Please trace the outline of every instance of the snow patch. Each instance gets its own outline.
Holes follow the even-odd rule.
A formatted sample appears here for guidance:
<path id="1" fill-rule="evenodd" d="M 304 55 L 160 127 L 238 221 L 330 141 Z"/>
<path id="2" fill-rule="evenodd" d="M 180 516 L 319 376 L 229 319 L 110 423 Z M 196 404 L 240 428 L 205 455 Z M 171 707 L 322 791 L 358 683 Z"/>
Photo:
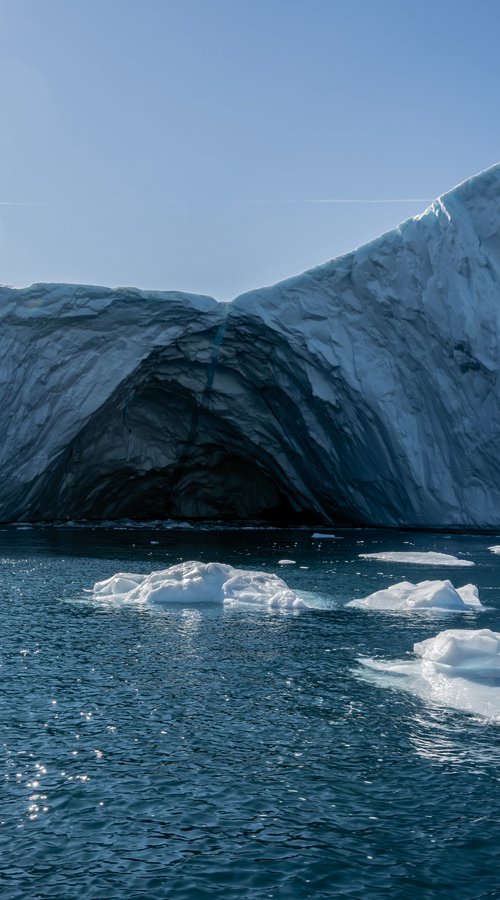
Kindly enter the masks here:
<path id="1" fill-rule="evenodd" d="M 119 573 L 106 580 L 96 583 L 92 590 L 93 598 L 102 601 L 117 601 L 159 605 L 179 604 L 188 605 L 209 603 L 236 605 L 240 603 L 266 606 L 270 608 L 298 609 L 307 608 L 307 604 L 276 575 L 250 570 L 237 569 L 229 565 L 213 562 L 207 563 L 188 561 L 147 575 L 127 573 Z"/>
<path id="2" fill-rule="evenodd" d="M 375 610 L 416 611 L 434 609 L 448 611 L 463 611 L 484 609 L 479 600 L 477 587 L 471 583 L 456 589 L 449 580 L 439 581 L 426 580 L 415 584 L 405 581 L 392 585 L 385 589 L 377 591 L 363 598 L 355 599 L 349 602 L 346 606 Z"/>
<path id="3" fill-rule="evenodd" d="M 476 564 L 472 561 L 460 559 L 452 555 L 432 551 L 426 552 L 414 552 L 386 551 L 385 552 L 369 553 L 359 554 L 360 558 L 377 560 L 389 562 L 398 562 L 418 565 L 441 566 L 451 566 L 470 567 Z"/>

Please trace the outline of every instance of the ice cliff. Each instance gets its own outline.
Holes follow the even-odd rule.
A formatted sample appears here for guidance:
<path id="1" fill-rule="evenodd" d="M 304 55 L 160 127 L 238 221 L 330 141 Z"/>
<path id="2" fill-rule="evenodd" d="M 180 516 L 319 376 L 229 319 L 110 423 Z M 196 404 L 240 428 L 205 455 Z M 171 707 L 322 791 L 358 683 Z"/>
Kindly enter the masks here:
<path id="1" fill-rule="evenodd" d="M 498 164 L 437 199 L 425 212 L 357 250 L 282 283 L 243 295 L 229 304 L 194 295 L 54 284 L 0 289 L 1 345 L 1 448 L 0 519 L 209 517 L 305 519 L 390 525 L 500 527 L 499 317 L 500 313 L 500 168 Z"/>

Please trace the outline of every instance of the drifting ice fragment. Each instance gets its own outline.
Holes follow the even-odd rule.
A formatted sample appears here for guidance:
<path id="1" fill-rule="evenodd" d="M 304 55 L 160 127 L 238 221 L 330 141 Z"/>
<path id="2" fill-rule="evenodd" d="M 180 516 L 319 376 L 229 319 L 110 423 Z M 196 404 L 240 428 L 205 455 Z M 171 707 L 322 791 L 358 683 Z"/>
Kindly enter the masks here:
<path id="1" fill-rule="evenodd" d="M 368 679 L 384 687 L 400 688 L 412 692 L 426 701 L 483 716 L 500 724 L 500 634 L 487 629 L 477 630 L 460 630 L 450 629 L 440 632 L 437 636 L 414 644 L 414 652 L 417 658 L 412 661 L 403 660 L 385 661 L 370 659 L 361 659 Z"/>
<path id="2" fill-rule="evenodd" d="M 435 669 L 448 675 L 482 678 L 500 678 L 500 634 L 487 629 L 477 630 L 457 630 L 449 629 L 440 633 L 435 637 L 414 644 L 414 652 L 424 660 L 430 662 Z"/>
<path id="3" fill-rule="evenodd" d="M 106 580 L 95 584 L 92 592 L 95 599 L 103 601 L 121 601 L 164 605 L 173 604 L 189 605 L 207 603 L 234 605 L 241 603 L 263 605 L 272 608 L 306 609 L 307 604 L 294 593 L 278 576 L 257 571 L 236 569 L 229 565 L 214 562 L 208 563 L 189 561 L 147 575 L 124 573 L 119 573 Z"/>
<path id="4" fill-rule="evenodd" d="M 347 605 L 358 608 L 378 610 L 408 611 L 433 609 L 455 611 L 480 610 L 484 608 L 479 600 L 477 587 L 471 583 L 456 589 L 449 580 L 439 581 L 426 580 L 415 584 L 405 581 L 392 585 L 385 589 L 377 591 L 366 597 L 350 601 Z"/>
<path id="5" fill-rule="evenodd" d="M 359 554 L 360 558 L 377 560 L 391 562 L 397 562 L 420 565 L 451 566 L 459 566 L 463 567 L 476 565 L 472 561 L 460 559 L 452 555 L 436 552 L 401 552 L 388 551 L 384 552 Z"/>

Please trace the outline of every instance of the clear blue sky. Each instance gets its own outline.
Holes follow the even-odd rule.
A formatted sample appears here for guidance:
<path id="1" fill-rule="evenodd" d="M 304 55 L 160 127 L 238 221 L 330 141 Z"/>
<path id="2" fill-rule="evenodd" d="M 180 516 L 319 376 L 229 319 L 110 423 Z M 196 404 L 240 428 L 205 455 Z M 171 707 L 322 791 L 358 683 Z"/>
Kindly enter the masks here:
<path id="1" fill-rule="evenodd" d="M 0 282 L 21 285 L 37 281 L 65 281 L 195 291 L 227 299 L 245 290 L 279 280 L 349 250 L 424 209 L 429 199 L 500 159 L 500 2 L 494 0 L 176 0 L 0 0 L 0 203 Z M 324 200 L 406 200 L 398 203 L 331 203 Z"/>

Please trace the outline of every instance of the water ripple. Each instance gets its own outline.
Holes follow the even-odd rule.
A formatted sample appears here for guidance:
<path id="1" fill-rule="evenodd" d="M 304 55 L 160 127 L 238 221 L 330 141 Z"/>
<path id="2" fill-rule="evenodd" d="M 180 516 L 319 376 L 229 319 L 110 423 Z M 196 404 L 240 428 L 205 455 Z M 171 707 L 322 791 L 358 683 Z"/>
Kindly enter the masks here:
<path id="1" fill-rule="evenodd" d="M 376 547 L 382 536 L 373 532 L 347 532 L 341 548 L 320 547 L 303 533 L 274 534 L 270 544 L 262 534 L 163 534 L 155 559 L 167 566 L 181 558 L 216 558 L 234 565 L 269 567 L 291 554 L 298 564 L 285 574 L 292 587 L 322 596 L 323 608 L 295 616 L 273 616 L 262 610 L 169 610 L 105 609 L 89 601 L 82 589 L 116 570 L 148 571 L 152 568 L 150 534 L 33 531 L 2 532 L 2 617 L 0 718 L 1 774 L 0 880 L 3 898 L 187 898 L 294 898 L 455 898 L 459 900 L 497 895 L 496 859 L 500 833 L 495 790 L 500 774 L 498 730 L 466 715 L 429 706 L 409 693 L 389 691 L 352 676 L 357 656 L 404 657 L 413 643 L 435 633 L 436 622 L 357 614 L 342 607 L 353 596 L 383 587 L 389 573 L 379 577 L 359 561 L 357 540 Z M 492 587 L 500 572 L 500 561 L 478 547 L 478 540 L 411 535 L 414 546 L 456 552 L 473 550 L 478 584 Z M 500 592 L 491 590 L 482 625 L 499 629 Z"/>

